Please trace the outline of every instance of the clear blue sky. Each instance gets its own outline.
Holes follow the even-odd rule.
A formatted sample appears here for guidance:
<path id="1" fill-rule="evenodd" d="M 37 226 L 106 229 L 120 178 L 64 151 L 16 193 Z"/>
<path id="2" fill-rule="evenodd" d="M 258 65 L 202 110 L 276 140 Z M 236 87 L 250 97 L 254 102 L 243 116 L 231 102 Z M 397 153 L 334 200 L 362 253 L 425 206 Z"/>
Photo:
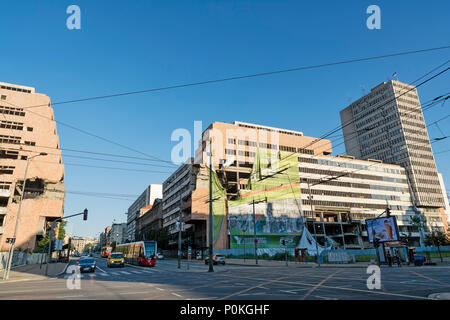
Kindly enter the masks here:
<path id="1" fill-rule="evenodd" d="M 169 1 L 41 1 L 9 1 L 0 3 L 0 81 L 32 86 L 51 97 L 53 102 L 171 85 L 329 62 L 446 45 L 450 43 L 449 1 L 352 1 Z M 179 128 L 193 129 L 193 121 L 202 120 L 204 129 L 213 121 L 231 122 L 237 120 L 302 131 L 307 136 L 320 136 L 340 124 L 339 111 L 368 90 L 397 72 L 399 81 L 410 82 L 450 58 L 450 50 L 277 75 L 110 99 L 54 106 L 56 119 L 163 159 L 170 159 L 170 150 L 176 144 L 170 141 L 172 130 Z M 140 194 L 148 184 L 162 182 L 169 174 L 160 174 L 79 167 L 66 165 L 65 181 L 67 190 L 130 194 Z M 71 234 L 95 236 L 114 220 L 127 221 L 124 214 L 132 201 L 99 198 L 66 194 L 65 215 L 82 211 L 86 206 L 90 212 L 89 222 L 73 219 L 68 229 Z M 141 155 L 82 134 L 66 127 L 57 126 L 62 147 L 137 156 Z M 423 102 L 449 91 L 450 76 L 446 74 L 419 88 L 419 96 Z M 63 162 L 135 169 L 168 171 L 168 169 L 79 159 L 63 156 Z M 381 7 L 381 30 L 369 30 L 366 26 L 366 7 L 375 3 Z M 66 25 L 66 7 L 76 3 L 81 9 L 81 30 L 67 30 Z M 436 156 L 438 168 L 450 189 L 449 152 Z M 444 107 L 437 106 L 424 114 L 428 124 L 449 113 L 449 101 Z M 450 139 L 432 144 L 434 152 L 450 148 Z M 438 124 L 446 135 L 450 135 L 450 117 Z M 443 136 L 434 125 L 428 130 L 431 138 Z M 344 153 L 344 145 L 334 151 Z"/>

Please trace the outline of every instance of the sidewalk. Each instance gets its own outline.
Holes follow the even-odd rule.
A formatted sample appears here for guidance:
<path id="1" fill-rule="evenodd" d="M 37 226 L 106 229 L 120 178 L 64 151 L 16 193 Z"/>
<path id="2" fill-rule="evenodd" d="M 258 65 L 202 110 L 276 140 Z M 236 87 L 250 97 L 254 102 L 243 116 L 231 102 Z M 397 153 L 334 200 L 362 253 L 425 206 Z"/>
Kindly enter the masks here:
<path id="1" fill-rule="evenodd" d="M 226 262 L 227 265 L 233 265 L 255 267 L 286 267 L 286 261 L 268 260 L 258 259 L 258 264 L 256 265 L 254 257 L 253 259 L 246 259 L 245 264 L 243 259 L 227 259 Z M 368 262 L 357 262 L 353 263 L 346 264 L 332 263 L 324 263 L 320 264 L 320 267 L 341 268 L 366 268 L 372 263 Z M 314 262 L 301 262 L 296 263 L 293 261 L 288 261 L 288 267 L 305 268 L 313 268 L 318 267 L 318 264 Z M 435 258 L 431 260 L 436 263 L 436 266 L 450 266 L 450 259 L 443 258 L 444 262 L 441 262 L 439 258 Z M 403 262 L 402 267 L 415 267 L 414 264 L 407 265 Z M 389 267 L 388 265 L 382 264 L 381 267 Z M 398 266 L 393 264 L 392 269 Z M 432 266 L 424 266 L 427 267 L 434 267 Z"/>
<path id="2" fill-rule="evenodd" d="M 11 269 L 9 275 L 9 280 L 3 280 L 4 270 L 0 270 L 0 283 L 7 283 L 23 281 L 38 280 L 42 280 L 54 277 L 64 272 L 67 266 L 67 263 L 51 263 L 48 267 L 48 276 L 45 276 L 46 264 L 42 264 L 42 269 L 39 264 L 27 265 L 23 266 L 19 266 Z"/>

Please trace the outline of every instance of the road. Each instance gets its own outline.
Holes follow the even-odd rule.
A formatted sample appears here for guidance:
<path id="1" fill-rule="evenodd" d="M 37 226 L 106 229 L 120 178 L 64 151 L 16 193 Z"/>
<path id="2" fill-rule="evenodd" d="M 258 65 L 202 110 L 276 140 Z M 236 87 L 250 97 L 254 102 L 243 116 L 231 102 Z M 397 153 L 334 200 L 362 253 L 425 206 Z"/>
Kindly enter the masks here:
<path id="1" fill-rule="evenodd" d="M 80 286 L 78 290 L 69 275 L 65 274 L 49 279 L 7 283 L 0 283 L 0 299 L 43 299 L 54 300 L 103 299 L 186 300 L 203 300 L 207 299 L 224 300 L 232 299 L 259 300 L 344 300 L 348 299 L 367 300 L 426 299 L 431 293 L 450 292 L 450 266 L 439 266 L 390 268 L 381 267 L 381 289 L 368 290 L 367 285 L 368 275 L 365 268 L 334 267 L 328 268 L 316 268 L 292 266 L 265 267 L 230 265 L 215 267 L 216 273 L 207 273 L 208 267 L 201 262 L 192 262 L 188 272 L 184 261 L 181 270 L 177 268 L 177 260 L 171 259 L 158 261 L 156 267 L 149 268 L 126 265 L 122 268 L 108 268 L 105 259 L 97 258 L 97 270 L 93 273 L 81 273 L 79 281 Z M 72 260 L 71 265 L 76 263 Z"/>

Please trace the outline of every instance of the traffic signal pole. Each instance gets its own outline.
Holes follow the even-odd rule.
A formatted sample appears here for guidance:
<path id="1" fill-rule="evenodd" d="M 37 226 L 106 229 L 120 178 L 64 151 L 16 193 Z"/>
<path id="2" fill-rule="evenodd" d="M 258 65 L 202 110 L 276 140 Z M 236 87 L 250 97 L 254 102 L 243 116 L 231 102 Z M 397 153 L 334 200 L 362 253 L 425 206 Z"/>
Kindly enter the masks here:
<path id="1" fill-rule="evenodd" d="M 209 173 L 209 260 L 209 267 L 208 272 L 214 272 L 212 258 L 213 260 L 213 214 L 212 193 L 212 143 L 212 139 L 210 136 L 209 153 L 209 166 L 210 164 Z"/>
<path id="2" fill-rule="evenodd" d="M 178 235 L 178 269 L 182 268 L 181 267 L 181 249 L 182 231 L 182 212 L 181 208 L 182 204 L 182 192 L 180 189 L 180 211 L 178 225 L 179 230 Z"/>
<path id="3" fill-rule="evenodd" d="M 253 213 L 254 235 L 254 248 L 255 260 L 255 264 L 258 264 L 257 244 L 258 240 L 257 241 L 256 230 L 256 223 L 255 206 L 255 201 L 253 198 Z"/>

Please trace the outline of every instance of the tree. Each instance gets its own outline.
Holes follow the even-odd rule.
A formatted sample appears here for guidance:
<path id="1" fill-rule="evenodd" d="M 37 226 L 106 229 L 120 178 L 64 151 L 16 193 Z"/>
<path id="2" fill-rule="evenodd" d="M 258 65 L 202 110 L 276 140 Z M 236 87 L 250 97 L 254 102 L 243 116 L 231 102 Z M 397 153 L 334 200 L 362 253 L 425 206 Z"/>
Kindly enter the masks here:
<path id="1" fill-rule="evenodd" d="M 58 234 L 58 239 L 60 240 L 64 240 L 64 239 L 66 235 L 65 226 L 66 228 L 67 222 L 68 221 L 62 220 L 59 225 Z"/>
<path id="2" fill-rule="evenodd" d="M 449 235 L 445 233 L 438 229 L 433 229 L 425 238 L 425 245 L 428 246 L 436 246 L 438 251 L 441 262 L 443 262 L 443 260 L 442 255 L 440 250 L 440 246 L 442 246 L 450 244 L 450 240 Z"/>

